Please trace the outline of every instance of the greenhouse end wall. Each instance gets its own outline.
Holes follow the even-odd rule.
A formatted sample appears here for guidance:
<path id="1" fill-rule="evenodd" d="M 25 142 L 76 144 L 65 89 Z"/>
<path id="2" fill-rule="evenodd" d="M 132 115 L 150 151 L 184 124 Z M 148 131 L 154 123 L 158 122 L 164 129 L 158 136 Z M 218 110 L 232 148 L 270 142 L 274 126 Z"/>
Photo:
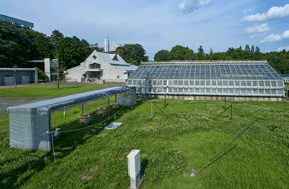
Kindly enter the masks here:
<path id="1" fill-rule="evenodd" d="M 51 148 L 49 132 L 50 130 L 50 111 L 46 108 L 37 109 L 23 108 L 13 109 L 9 109 L 9 120 L 10 142 L 10 146 L 25 149 L 33 149 L 38 150 L 36 149 L 50 150 Z"/>

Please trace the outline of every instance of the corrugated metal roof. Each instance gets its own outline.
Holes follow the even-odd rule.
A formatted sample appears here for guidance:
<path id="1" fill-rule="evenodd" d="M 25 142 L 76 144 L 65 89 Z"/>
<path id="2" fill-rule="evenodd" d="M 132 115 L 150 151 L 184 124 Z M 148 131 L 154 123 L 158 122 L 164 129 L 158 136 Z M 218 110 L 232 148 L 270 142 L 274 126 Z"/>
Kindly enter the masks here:
<path id="1" fill-rule="evenodd" d="M 17 68 L 16 67 L 16 71 L 35 71 L 35 68 Z M 0 68 L 0 71 L 14 71 L 15 69 L 15 68 Z"/>
<path id="2" fill-rule="evenodd" d="M 51 109 L 56 109 L 61 107 L 83 102 L 98 98 L 105 96 L 110 96 L 123 91 L 127 91 L 134 88 L 135 87 L 111 87 L 113 88 L 109 88 L 98 90 L 90 91 L 67 96 L 53 99 L 36 102 L 17 106 L 9 107 L 9 109 L 19 108 L 30 109 L 46 108 Z"/>
<path id="3" fill-rule="evenodd" d="M 115 66 L 123 69 L 124 69 L 128 71 L 134 71 L 139 67 L 134 65 L 130 65 L 128 66 Z"/>

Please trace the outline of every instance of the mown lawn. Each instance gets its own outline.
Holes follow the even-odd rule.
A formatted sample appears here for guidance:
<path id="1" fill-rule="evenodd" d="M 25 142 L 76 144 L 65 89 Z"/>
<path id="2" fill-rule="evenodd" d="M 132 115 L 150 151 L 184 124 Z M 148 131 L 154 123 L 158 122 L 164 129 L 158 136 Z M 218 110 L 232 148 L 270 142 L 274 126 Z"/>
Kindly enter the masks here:
<path id="1" fill-rule="evenodd" d="M 0 89 L 0 98 L 34 98 L 49 97 L 66 95 L 78 93 L 93 90 L 104 88 L 107 86 L 92 86 L 72 85 L 60 85 L 59 89 L 58 90 L 56 85 L 47 85 L 45 86 L 34 86 L 26 87 L 12 88 Z"/>
<path id="2" fill-rule="evenodd" d="M 211 120 L 224 110 L 224 103 L 220 101 L 201 101 L 167 100 L 167 105 L 164 110 L 171 119 L 166 118 L 158 109 L 154 107 L 154 118 L 151 118 L 151 100 L 139 99 L 136 107 L 125 107 L 114 117 L 110 120 L 86 129 L 68 132 L 67 131 L 86 127 L 78 123 L 78 117 L 81 113 L 81 106 L 76 107 L 67 111 L 65 118 L 62 112 L 55 112 L 51 117 L 51 126 L 61 128 L 60 138 L 54 144 L 56 162 L 52 152 L 43 151 L 23 150 L 9 147 L 8 115 L 1 116 L 0 137 L 0 188 L 128 188 L 129 180 L 127 164 L 127 155 L 134 149 L 141 149 L 141 166 L 145 174 L 144 189 L 159 188 L 288 188 L 289 184 L 289 130 L 288 126 L 289 118 L 289 107 L 287 102 L 243 102 L 227 101 L 227 106 L 233 104 L 233 120 L 230 120 L 230 113 L 226 112 L 215 121 Z M 108 118 L 95 115 L 96 107 L 107 107 L 107 98 L 84 105 L 84 113 L 92 115 L 93 122 L 89 126 Z M 205 165 L 251 123 L 258 117 L 259 120 L 208 166 L 194 177 L 189 176 L 191 169 L 198 170 Z M 122 122 L 121 126 L 114 130 L 107 130 L 103 128 L 113 121 Z M 163 100 L 157 99 L 156 104 L 163 109 Z M 114 110 L 110 107 L 112 116 L 119 110 Z M 114 103 L 114 98 L 110 97 L 110 104 Z"/>

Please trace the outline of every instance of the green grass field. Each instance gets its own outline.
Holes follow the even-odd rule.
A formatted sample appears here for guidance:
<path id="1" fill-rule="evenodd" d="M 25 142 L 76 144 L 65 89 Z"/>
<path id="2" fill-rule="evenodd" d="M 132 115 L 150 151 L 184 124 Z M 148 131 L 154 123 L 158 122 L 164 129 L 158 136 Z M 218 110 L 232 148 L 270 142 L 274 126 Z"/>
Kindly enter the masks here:
<path id="1" fill-rule="evenodd" d="M 110 120 L 84 130 L 60 133 L 60 138 L 54 143 L 56 162 L 52 152 L 45 151 L 23 150 L 9 147 L 8 115 L 0 116 L 0 188 L 128 188 L 129 182 L 127 163 L 127 155 L 134 149 L 141 149 L 141 166 L 145 174 L 144 189 L 161 188 L 288 188 L 289 184 L 289 130 L 288 126 L 289 118 L 289 107 L 287 102 L 243 102 L 227 101 L 227 106 L 233 104 L 233 120 L 230 120 L 230 113 L 226 112 L 215 121 L 211 120 L 224 110 L 224 101 L 201 101 L 167 100 L 167 105 L 164 110 L 171 119 L 166 118 L 158 109 L 154 107 L 154 118 L 151 118 L 151 100 L 139 99 L 136 107 L 126 107 Z M 86 127 L 78 123 L 78 117 L 81 113 L 81 107 L 78 106 L 67 111 L 65 118 L 62 112 L 55 112 L 51 117 L 51 126 L 61 128 L 62 132 Z M 107 98 L 84 105 L 85 114 L 91 114 L 93 120 L 90 126 L 108 117 L 98 117 L 95 110 L 99 107 L 107 107 Z M 260 119 L 209 165 L 194 177 L 189 176 L 191 169 L 198 170 L 205 165 L 251 123 L 258 117 Z M 114 130 L 107 130 L 103 128 L 113 121 L 122 122 L 121 126 Z M 163 100 L 157 98 L 156 104 L 163 109 Z M 110 107 L 112 116 L 118 110 L 114 110 Z M 114 103 L 114 97 L 110 97 L 110 104 Z"/>
<path id="2" fill-rule="evenodd" d="M 285 88 L 289 88 L 289 85 L 285 85 Z"/>
<path id="3" fill-rule="evenodd" d="M 45 86 L 34 86 L 26 87 L 12 88 L 0 89 L 0 98 L 34 98 L 49 97 L 67 95 L 77 93 L 104 88 L 107 86 L 94 86 L 74 85 L 60 85 L 59 89 L 58 90 L 56 85 L 47 85 Z"/>

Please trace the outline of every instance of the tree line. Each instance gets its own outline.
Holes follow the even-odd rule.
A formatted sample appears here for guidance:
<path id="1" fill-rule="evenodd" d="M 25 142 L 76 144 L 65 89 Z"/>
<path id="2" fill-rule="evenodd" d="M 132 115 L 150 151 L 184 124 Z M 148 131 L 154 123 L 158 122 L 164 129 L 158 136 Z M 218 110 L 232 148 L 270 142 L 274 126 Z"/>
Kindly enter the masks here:
<path id="1" fill-rule="evenodd" d="M 185 47 L 178 45 L 174 46 L 170 51 L 166 50 L 161 50 L 156 53 L 154 57 L 154 61 L 167 61 L 190 60 L 268 60 L 268 63 L 280 74 L 289 74 L 289 51 L 284 50 L 280 52 L 274 52 L 276 51 L 264 53 L 260 53 L 260 49 L 257 45 L 256 48 L 252 45 L 251 47 L 247 44 L 243 50 L 241 46 L 239 48 L 235 48 L 231 47 L 225 52 L 213 53 L 212 47 L 207 55 L 201 45 L 196 53 L 192 50 L 187 47 Z"/>
<path id="2" fill-rule="evenodd" d="M 15 66 L 25 68 L 38 67 L 43 70 L 45 65 L 37 63 L 27 62 L 29 60 L 42 60 L 45 58 L 52 58 L 50 59 L 58 58 L 60 62 L 59 66 L 61 68 L 65 67 L 67 69 L 78 65 L 86 59 L 94 49 L 103 53 L 104 49 L 99 47 L 97 43 L 93 44 L 89 44 L 86 40 L 83 39 L 81 40 L 75 36 L 71 37 L 65 37 L 62 33 L 57 30 L 52 31 L 52 36 L 47 36 L 43 33 L 27 29 L 20 30 L 15 28 L 16 27 L 9 22 L 5 21 L 0 21 L 0 67 L 11 67 Z"/>

